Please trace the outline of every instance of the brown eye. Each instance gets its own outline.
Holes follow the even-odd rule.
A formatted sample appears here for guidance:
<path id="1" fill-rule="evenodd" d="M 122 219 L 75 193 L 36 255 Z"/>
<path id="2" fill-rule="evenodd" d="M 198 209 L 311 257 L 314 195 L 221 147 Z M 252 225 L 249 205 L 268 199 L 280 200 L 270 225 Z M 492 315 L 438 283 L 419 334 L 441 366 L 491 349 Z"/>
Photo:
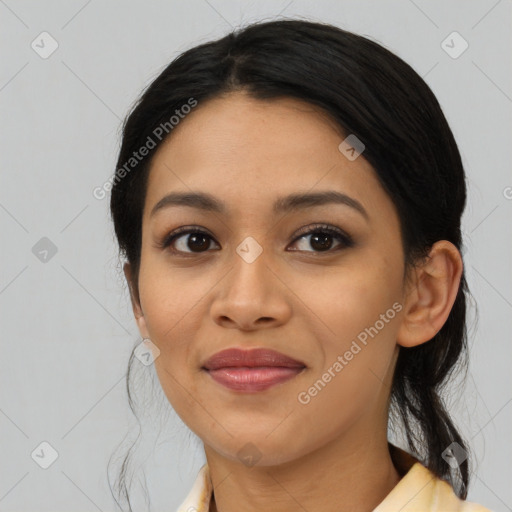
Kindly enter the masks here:
<path id="1" fill-rule="evenodd" d="M 307 248 L 299 249 L 299 251 L 314 252 L 324 252 L 338 250 L 344 248 L 352 247 L 354 244 L 352 238 L 338 228 L 328 225 L 318 225 L 311 228 L 311 227 L 294 240 L 294 243 L 310 237 L 310 241 L 303 244 Z M 338 241 L 338 246 L 333 249 L 333 239 Z M 308 251 L 307 246 L 312 247 L 314 251 Z"/>
<path id="2" fill-rule="evenodd" d="M 208 249 L 210 245 L 210 240 L 211 240 L 209 236 L 201 233 L 194 233 L 196 232 L 186 235 L 182 235 L 176 238 L 177 241 L 184 236 L 188 237 L 188 238 L 183 245 L 187 248 L 194 252 L 201 252 Z M 184 250 L 182 249 L 178 247 L 178 250 Z"/>
<path id="3" fill-rule="evenodd" d="M 310 237 L 310 241 L 303 243 L 304 247 L 295 250 L 314 253 L 331 252 L 346 248 L 352 247 L 354 243 L 351 237 L 340 229 L 334 226 L 323 224 L 306 227 L 293 242 L 295 244 Z M 212 236 L 203 230 L 189 226 L 180 228 L 169 234 L 160 242 L 156 246 L 162 249 L 168 248 L 172 253 L 191 254 L 200 254 L 206 252 L 211 248 L 211 244 L 214 240 Z M 308 250 L 308 246 L 314 250 Z M 337 240 L 338 244 L 334 245 Z"/>
<path id="4" fill-rule="evenodd" d="M 159 245 L 160 248 L 172 247 L 172 252 L 191 253 L 201 253 L 206 251 L 210 248 L 211 242 L 214 239 L 207 233 L 198 229 L 182 228 L 166 236 L 164 239 Z"/>

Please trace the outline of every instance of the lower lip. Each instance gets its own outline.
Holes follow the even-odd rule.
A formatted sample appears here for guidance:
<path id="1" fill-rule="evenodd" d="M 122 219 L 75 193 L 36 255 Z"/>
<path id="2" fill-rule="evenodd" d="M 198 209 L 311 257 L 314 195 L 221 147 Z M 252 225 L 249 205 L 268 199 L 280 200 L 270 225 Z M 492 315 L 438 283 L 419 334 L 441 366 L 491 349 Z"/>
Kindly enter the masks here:
<path id="1" fill-rule="evenodd" d="M 256 367 L 252 368 L 246 367 L 228 367 L 215 370 L 207 370 L 211 377 L 217 382 L 232 390 L 246 392 L 253 392 L 262 391 L 280 383 L 290 380 L 301 372 L 305 368 L 273 367 Z"/>

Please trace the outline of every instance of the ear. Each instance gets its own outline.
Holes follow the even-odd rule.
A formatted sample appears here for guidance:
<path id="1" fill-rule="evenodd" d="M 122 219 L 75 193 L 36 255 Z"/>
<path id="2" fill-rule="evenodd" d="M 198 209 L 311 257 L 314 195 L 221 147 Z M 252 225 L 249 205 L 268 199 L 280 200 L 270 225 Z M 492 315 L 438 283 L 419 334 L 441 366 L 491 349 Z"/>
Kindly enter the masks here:
<path id="1" fill-rule="evenodd" d="M 123 270 L 129 287 L 132 306 L 133 313 L 141 335 L 144 338 L 150 338 L 145 319 L 144 314 L 140 302 L 139 294 L 135 290 L 138 288 L 135 283 L 133 279 L 132 270 L 130 263 L 126 262 L 123 267 Z"/>
<path id="2" fill-rule="evenodd" d="M 412 277 L 408 282 L 407 293 L 404 306 L 403 320 L 397 335 L 397 344 L 406 347 L 411 347 L 419 345 L 433 338 L 446 322 L 457 295 L 463 268 L 462 258 L 457 248 L 450 241 L 442 240 L 434 243 L 427 258 L 421 266 L 414 269 Z"/>

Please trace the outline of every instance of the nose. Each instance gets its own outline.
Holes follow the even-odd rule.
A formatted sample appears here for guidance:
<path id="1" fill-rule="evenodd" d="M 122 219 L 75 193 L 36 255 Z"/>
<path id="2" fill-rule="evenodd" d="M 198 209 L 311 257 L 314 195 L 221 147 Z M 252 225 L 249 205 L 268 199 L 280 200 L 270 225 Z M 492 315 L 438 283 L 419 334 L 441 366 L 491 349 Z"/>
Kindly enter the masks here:
<path id="1" fill-rule="evenodd" d="M 233 266 L 219 284 L 218 293 L 211 306 L 211 315 L 216 324 L 226 327 L 249 331 L 264 328 L 276 327 L 287 322 L 291 315 L 291 303 L 290 298 L 292 294 L 289 289 L 283 282 L 277 272 L 269 266 L 266 258 L 262 254 L 253 261 L 245 259 L 236 254 L 233 260 Z"/>

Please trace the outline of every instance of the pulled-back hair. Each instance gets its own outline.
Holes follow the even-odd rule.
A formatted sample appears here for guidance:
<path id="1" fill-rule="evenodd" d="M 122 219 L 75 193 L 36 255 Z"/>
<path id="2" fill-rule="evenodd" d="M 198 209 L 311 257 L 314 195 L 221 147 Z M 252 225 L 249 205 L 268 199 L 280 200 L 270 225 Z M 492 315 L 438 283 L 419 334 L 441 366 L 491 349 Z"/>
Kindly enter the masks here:
<path id="1" fill-rule="evenodd" d="M 142 217 L 151 158 L 166 137 L 172 137 L 172 130 L 159 140 L 154 131 L 193 98 L 200 107 L 205 101 L 231 92 L 242 91 L 257 99 L 292 97 L 319 107 L 333 119 L 345 134 L 354 134 L 365 146 L 364 157 L 373 167 L 382 186 L 396 207 L 399 215 L 405 265 L 409 268 L 424 260 L 435 241 L 448 240 L 462 252 L 461 219 L 466 200 L 465 174 L 456 142 L 436 97 L 422 78 L 406 63 L 384 47 L 366 38 L 328 24 L 298 20 L 282 20 L 253 24 L 233 32 L 217 40 L 193 47 L 174 59 L 143 92 L 124 122 L 121 147 L 116 169 L 120 169 L 150 137 L 157 143 L 149 155 L 114 182 L 111 194 L 111 212 L 121 255 L 131 264 L 134 291 L 137 298 L 142 236 Z M 459 475 L 453 472 L 442 454 L 455 441 L 468 453 L 468 448 L 449 415 L 442 400 L 442 390 L 456 366 L 467 369 L 466 299 L 469 293 L 463 269 L 456 299 L 445 324 L 431 340 L 412 348 L 400 347 L 390 396 L 390 414 L 400 420 L 409 450 L 438 477 L 450 482 L 459 497 L 466 498 L 469 480 L 469 457 L 459 465 Z M 127 388 L 130 397 L 130 369 L 127 375 Z"/>

